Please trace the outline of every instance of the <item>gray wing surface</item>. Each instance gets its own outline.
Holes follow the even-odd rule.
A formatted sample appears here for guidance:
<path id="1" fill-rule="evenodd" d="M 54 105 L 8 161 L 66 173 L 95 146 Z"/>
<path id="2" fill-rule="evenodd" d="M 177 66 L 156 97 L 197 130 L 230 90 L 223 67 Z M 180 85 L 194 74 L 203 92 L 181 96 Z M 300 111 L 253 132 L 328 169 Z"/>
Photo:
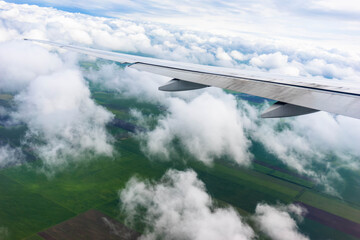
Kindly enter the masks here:
<path id="1" fill-rule="evenodd" d="M 97 57 L 122 63 L 127 63 L 129 67 L 169 77 L 173 79 L 164 86 L 159 87 L 160 90 L 167 91 L 180 91 L 196 89 L 209 86 L 218 87 L 278 101 L 261 115 L 266 118 L 296 116 L 310 113 L 318 111 L 324 111 L 360 119 L 360 88 L 359 84 L 333 80 L 322 80 L 311 77 L 307 78 L 276 75 L 263 72 L 252 72 L 243 70 L 178 62 L 119 53 L 114 52 L 74 46 L 41 40 L 30 40 L 36 42 L 53 45 L 61 48 Z"/>

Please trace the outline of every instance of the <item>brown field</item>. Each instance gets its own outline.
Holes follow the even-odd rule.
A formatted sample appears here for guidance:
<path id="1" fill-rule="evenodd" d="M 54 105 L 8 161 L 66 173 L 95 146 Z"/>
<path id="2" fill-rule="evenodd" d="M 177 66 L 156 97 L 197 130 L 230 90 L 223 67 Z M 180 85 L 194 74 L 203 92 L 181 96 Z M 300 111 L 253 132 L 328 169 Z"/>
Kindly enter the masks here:
<path id="1" fill-rule="evenodd" d="M 301 202 L 295 202 L 295 204 L 297 204 L 303 207 L 308 210 L 307 211 L 306 218 L 313 220 L 325 225 L 343 232 L 350 235 L 360 238 L 360 224 L 359 224 L 338 216 L 322 210 L 311 206 Z"/>
<path id="2" fill-rule="evenodd" d="M 111 240 L 131 240 L 139 238 L 139 234 L 117 221 L 96 210 L 90 210 L 71 219 L 49 228 L 37 234 L 46 240 L 80 240 L 84 239 Z"/>

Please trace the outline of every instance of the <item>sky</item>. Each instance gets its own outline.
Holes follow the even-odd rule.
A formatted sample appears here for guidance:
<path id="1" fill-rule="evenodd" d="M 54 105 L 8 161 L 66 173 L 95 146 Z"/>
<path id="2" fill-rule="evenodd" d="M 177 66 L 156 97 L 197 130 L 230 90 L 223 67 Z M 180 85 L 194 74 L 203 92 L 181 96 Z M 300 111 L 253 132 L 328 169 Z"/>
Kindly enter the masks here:
<path id="1" fill-rule="evenodd" d="M 82 60 L 96 62 L 92 58 L 23 41 L 22 38 L 35 38 L 180 61 L 305 77 L 360 83 L 360 54 L 359 50 L 360 10 L 355 1 L 289 1 L 229 1 L 221 3 L 214 1 L 100 1 L 0 1 L 0 91 L 13 93 L 16 107 L 9 110 L 0 107 L 0 116 L 10 120 L 1 123 L 6 126 L 19 123 L 26 124 L 28 129 L 22 142 L 23 146 L 31 146 L 43 163 L 41 172 L 49 176 L 67 167 L 70 162 L 80 161 L 90 156 L 117 156 L 113 146 L 114 141 L 105 126 L 115 117 L 107 109 L 96 104 L 91 97 L 89 81 L 100 85 L 103 89 L 116 91 L 125 96 L 134 97 L 142 101 L 164 106 L 166 110 L 155 119 L 156 125 L 151 127 L 154 120 L 137 109 L 131 111 L 134 120 L 149 127 L 149 131 L 135 135 L 143 152 L 151 159 L 171 160 L 178 152 L 172 145 L 173 140 L 179 141 L 183 151 L 210 167 L 216 157 L 226 156 L 239 166 L 250 167 L 252 157 L 251 148 L 253 141 L 261 144 L 268 153 L 299 173 L 307 175 L 321 185 L 324 192 L 340 197 L 348 186 L 340 172 L 359 170 L 360 120 L 322 112 L 295 118 L 265 120 L 258 117 L 270 104 L 257 108 L 219 89 L 213 88 L 183 93 L 170 94 L 158 91 L 157 87 L 170 79 L 131 69 L 124 69 L 113 63 L 101 63 L 99 69 L 83 70 L 77 63 Z M 122 210 L 134 215 L 138 206 L 156 206 L 144 216 L 153 222 L 144 238 L 151 239 L 161 236 L 175 237 L 184 234 L 194 239 L 208 239 L 204 232 L 211 230 L 221 239 L 255 239 L 255 232 L 233 208 L 215 208 L 203 184 L 192 170 L 180 172 L 170 169 L 158 183 L 133 178 L 119 194 L 119 199 L 126 203 Z M 265 234 L 274 239 L 308 239 L 296 228 L 304 212 L 293 205 L 270 205 L 259 203 L 251 218 Z M 0 145 L 0 167 L 22 163 L 24 159 L 20 148 Z M 228 231 L 216 227 L 217 218 L 227 222 Z M 275 232 L 271 219 L 277 219 L 279 229 Z M 167 203 L 170 212 L 160 208 Z M 192 224 L 199 228 L 188 228 L 190 219 Z M 332 155 L 337 161 L 327 161 Z"/>
<path id="2" fill-rule="evenodd" d="M 86 13 L 97 16 L 134 19 L 173 25 L 184 29 L 202 31 L 231 36 L 242 36 L 252 40 L 260 39 L 268 41 L 283 42 L 293 40 L 292 44 L 299 44 L 303 43 L 316 44 L 329 48 L 336 47 L 359 50 L 358 43 L 360 39 L 360 7 L 356 0 L 345 0 L 340 2 L 336 0 L 323 1 L 325 0 L 291 1 L 280 0 L 242 1 L 235 0 L 223 2 L 210 0 L 200 1 L 179 1 L 169 0 L 165 1 L 153 0 L 144 2 L 139 0 L 131 1 L 124 0 L 120 1 L 109 0 L 101 1 L 64 1 L 36 0 L 31 1 L 17 0 L 8 2 L 37 4 L 41 6 L 49 6 L 68 11 Z"/>

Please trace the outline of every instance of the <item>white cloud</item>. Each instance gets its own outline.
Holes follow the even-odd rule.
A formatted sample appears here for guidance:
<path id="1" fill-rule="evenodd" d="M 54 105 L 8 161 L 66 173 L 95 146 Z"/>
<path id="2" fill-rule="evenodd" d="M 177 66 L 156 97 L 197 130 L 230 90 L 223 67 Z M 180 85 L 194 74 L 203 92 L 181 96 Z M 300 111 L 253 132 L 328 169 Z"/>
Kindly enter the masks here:
<path id="1" fill-rule="evenodd" d="M 22 163 L 24 161 L 24 157 L 23 154 L 20 149 L 16 148 L 13 148 L 8 145 L 3 145 L 5 146 L 0 146 L 0 169 L 8 166 Z M 0 237 L 1 235 L 1 230 L 2 228 L 0 226 Z"/>
<path id="2" fill-rule="evenodd" d="M 338 50 L 342 47 L 329 50 L 323 48 L 324 44 L 306 43 L 298 43 L 299 38 L 285 41 L 279 40 L 269 40 L 265 37 L 255 37 L 257 34 L 247 34 L 234 37 L 218 34 L 214 35 L 203 31 L 197 32 L 180 29 L 175 26 L 143 22 L 127 19 L 114 19 L 95 17 L 80 14 L 68 13 L 48 8 L 42 8 L 26 5 L 19 5 L 1 2 L 0 23 L 0 41 L 26 37 L 81 44 L 88 44 L 95 47 L 130 52 L 138 52 L 144 54 L 181 61 L 241 68 L 249 68 L 255 70 L 261 68 L 279 73 L 297 76 L 322 75 L 327 77 L 329 71 L 332 77 L 348 80 L 359 80 L 359 73 L 360 69 L 355 63 L 360 61 L 360 54 L 352 48 L 346 51 Z M 236 4 L 230 3 L 218 5 L 219 11 L 230 8 L 230 13 L 238 12 Z M 252 67 L 247 66 L 247 61 L 251 58 Z M 164 8 L 170 7 L 171 3 L 163 4 Z M 258 6 L 251 3 L 245 3 L 250 7 Z M 107 2 L 103 2 L 103 6 L 107 6 Z M 341 46 L 347 45 L 341 41 Z M 87 6 L 93 6 L 87 2 Z M 240 10 L 245 14 L 247 11 Z M 233 59 L 240 61 L 236 63 Z M 276 7 L 276 4 L 270 7 Z"/>
<path id="3" fill-rule="evenodd" d="M 62 66 L 61 60 L 54 54 L 49 53 L 47 50 L 36 45 L 20 41 L 0 43 L 0 71 L 1 79 L 0 77 L 1 89 L 4 91 L 8 91 L 15 92 L 23 89 L 35 78 L 40 75 L 46 75 L 58 69 Z"/>
<path id="4" fill-rule="evenodd" d="M 119 192 L 122 213 L 127 214 L 126 222 L 131 225 L 135 224 L 135 220 L 145 224 L 145 232 L 140 239 L 195 239 L 199 240 L 218 239 L 256 239 L 256 235 L 254 231 L 236 211 L 232 208 L 223 208 L 215 207 L 211 198 L 206 191 L 204 183 L 197 179 L 196 173 L 191 170 L 184 171 L 168 170 L 159 182 L 155 183 L 147 181 L 141 181 L 137 178 L 133 178 L 129 180 L 124 189 Z M 292 204 L 288 205 L 280 205 L 272 206 L 263 203 L 256 205 L 255 214 L 249 217 L 257 226 L 262 231 L 272 239 L 280 240 L 285 239 L 289 239 L 304 240 L 308 238 L 299 232 L 296 220 L 301 221 L 305 211 L 301 207 Z"/>
<path id="5" fill-rule="evenodd" d="M 252 239 L 255 235 L 253 231 L 232 208 L 215 208 L 209 195 L 207 194 L 203 183 L 197 179 L 196 173 L 190 170 L 183 172 L 173 170 L 169 170 L 158 184 L 152 184 L 149 182 L 142 182 L 135 178 L 131 179 L 120 193 L 122 211 L 127 214 L 129 223 L 131 223 L 133 218 L 140 214 L 141 219 L 147 226 L 145 233 L 141 238 L 144 239 L 156 239 L 160 238 L 169 239 L 196 239 L 200 240 L 223 239 Z M 142 214 L 137 212 L 141 207 L 147 210 Z"/>
<path id="6" fill-rule="evenodd" d="M 170 79 L 161 76 L 139 71 L 131 68 L 127 68 L 123 69 L 115 64 L 105 64 L 101 65 L 99 70 L 92 70 L 85 72 L 85 76 L 91 81 L 98 84 L 102 88 L 118 92 L 127 97 L 135 97 L 139 100 L 147 102 L 158 103 L 166 103 L 166 97 L 170 95 L 157 89 L 158 87 L 166 83 Z"/>
<path id="7" fill-rule="evenodd" d="M 29 128 L 27 135 L 28 140 L 31 142 L 33 138 L 38 138 L 46 141 L 46 145 L 34 144 L 39 155 L 48 165 L 60 165 L 68 157 L 76 159 L 84 151 L 88 151 L 102 154 L 111 155 L 112 151 L 112 147 L 109 143 L 109 137 L 104 125 L 111 120 L 112 115 L 101 107 L 96 105 L 90 98 L 90 92 L 82 78 L 81 73 L 77 70 L 70 70 L 64 69 L 60 72 L 56 72 L 52 74 L 38 77 L 32 81 L 27 89 L 16 96 L 15 99 L 19 106 L 19 110 L 14 115 L 15 119 L 25 122 Z"/>
<path id="8" fill-rule="evenodd" d="M 255 213 L 253 217 L 255 221 L 262 231 L 266 234 L 272 239 L 277 240 L 289 240 L 287 239 L 296 240 L 305 240 L 309 239 L 308 237 L 299 232 L 296 221 L 291 217 L 289 212 L 301 217 L 304 211 L 301 207 L 292 204 L 287 206 L 272 206 L 265 204 L 258 204 L 256 207 Z"/>
<path id="9" fill-rule="evenodd" d="M 339 2 L 340 1 L 332 0 L 328 0 L 326 1 L 322 0 L 318 0 L 316 1 L 312 1 L 312 5 L 310 5 L 310 9 L 311 8 L 324 11 L 336 12 L 355 13 L 360 13 L 360 6 L 359 6 L 357 1 L 355 0 L 347 0 Z"/>
<path id="10" fill-rule="evenodd" d="M 316 114 L 305 116 L 295 119 L 293 125 L 296 132 L 301 133 L 308 138 L 311 143 L 316 144 L 315 148 L 320 149 L 325 152 L 331 150 L 339 154 L 346 154 L 356 156 L 360 155 L 360 150 L 357 143 L 360 141 L 360 120 L 343 116 L 334 116 L 328 113 L 321 112 Z"/>
<path id="11" fill-rule="evenodd" d="M 264 1 L 244 1 L 240 4 L 236 1 L 216 2 L 209 0 L 195 2 L 170 0 L 166 1 L 153 0 L 145 2 L 137 0 L 131 1 L 121 1 L 105 0 L 100 3 L 94 0 L 64 1 L 33 0 L 28 1 L 42 5 L 77 9 L 97 15 L 135 19 L 143 21 L 158 22 L 175 25 L 179 28 L 211 32 L 217 34 L 223 34 L 240 37 L 252 41 L 256 39 L 269 42 L 273 41 L 286 42 L 290 45 L 298 45 L 304 43 L 315 44 L 319 46 L 347 48 L 360 50 L 357 45 L 359 28 L 359 7 L 355 0 L 348 0 L 340 2 L 333 0 L 329 1 L 313 0 L 304 2 L 299 0 L 289 1 L 278 0 Z"/>
<path id="12" fill-rule="evenodd" d="M 159 119 L 157 127 L 152 131 L 145 133 L 141 136 L 146 141 L 145 146 L 145 150 L 151 154 L 159 154 L 167 158 L 171 156 L 174 140 L 178 140 L 183 148 L 197 159 L 207 164 L 211 163 L 214 158 L 226 155 L 230 156 L 236 163 L 245 165 L 249 164 L 251 154 L 248 152 L 249 142 L 245 136 L 243 129 L 242 120 L 236 106 L 236 99 L 231 95 L 225 94 L 221 91 L 214 91 L 211 93 L 206 92 L 187 102 L 187 101 L 177 98 L 168 98 L 169 103 L 168 114 Z"/>
<path id="13" fill-rule="evenodd" d="M 111 91 L 115 91 L 126 97 L 134 97 L 139 101 L 150 102 L 156 104 L 160 104 L 167 106 L 170 104 L 169 99 L 175 97 L 188 101 L 196 97 L 205 90 L 178 92 L 173 92 L 171 93 L 158 90 L 159 86 L 163 85 L 172 79 L 170 78 L 146 72 L 142 72 L 132 68 L 124 68 L 114 64 L 99 64 L 99 69 L 91 69 L 88 71 L 84 72 L 84 76 L 92 82 L 97 84 L 101 88 Z"/>
<path id="14" fill-rule="evenodd" d="M 237 109 L 237 104 L 236 100 L 232 95 L 226 94 L 221 90 L 215 88 L 190 92 L 174 93 L 172 94 L 156 90 L 161 85 L 170 79 L 155 75 L 141 72 L 128 68 L 122 70 L 114 64 L 101 66 L 99 71 L 91 71 L 87 74 L 89 79 L 95 83 L 99 83 L 108 90 L 112 90 L 120 92 L 124 96 L 131 97 L 135 97 L 139 100 L 160 104 L 167 107 L 167 113 L 158 119 L 158 125 L 149 132 L 139 133 L 139 137 L 143 144 L 143 149 L 148 155 L 157 157 L 160 155 L 168 159 L 177 152 L 173 149 L 173 143 L 175 139 L 179 140 L 182 147 L 193 156 L 197 159 L 206 163 L 211 163 L 214 158 L 226 155 L 230 156 L 236 163 L 248 165 L 251 155 L 248 151 L 249 143 L 244 134 L 241 116 Z M 137 111 L 133 111 L 135 118 L 143 124 L 147 122 L 141 114 Z"/>
<path id="15" fill-rule="evenodd" d="M 143 150 L 148 154 L 157 158 L 159 155 L 167 159 L 171 158 L 171 154 L 177 154 L 173 147 L 173 143 L 175 139 L 179 140 L 181 146 L 195 158 L 208 164 L 216 157 L 220 157 L 226 155 L 231 157 L 236 162 L 240 164 L 249 164 L 251 154 L 248 152 L 249 142 L 244 135 L 241 116 L 237 109 L 237 103 L 235 98 L 218 89 L 214 89 L 170 94 L 156 90 L 161 85 L 170 79 L 155 75 L 141 72 L 128 68 L 122 70 L 114 64 L 110 65 L 102 65 L 99 71 L 91 71 L 87 74 L 89 79 L 95 83 L 99 83 L 108 90 L 112 90 L 120 92 L 123 96 L 134 97 L 140 100 L 166 106 L 168 113 L 158 119 L 158 125 L 149 132 L 139 133 L 139 137 L 143 144 Z M 147 122 L 141 114 L 137 111 L 133 111 L 135 117 L 143 124 Z"/>
<path id="16" fill-rule="evenodd" d="M 328 63 L 323 59 L 314 59 L 310 61 L 305 65 L 305 67 L 306 71 L 312 75 L 315 76 L 323 76 L 327 78 L 333 78 L 351 80 L 349 81 L 359 80 L 360 76 L 356 76 L 355 72 L 354 71 L 351 67 L 341 66 L 337 66 L 336 64 L 332 63 Z"/>
<path id="17" fill-rule="evenodd" d="M 249 58 L 240 52 L 236 50 L 232 50 L 230 53 L 231 57 L 232 57 L 236 60 L 241 61 L 247 60 Z"/>
<path id="18" fill-rule="evenodd" d="M 2 76 L 0 80 L 4 90 L 13 91 L 15 95 L 14 100 L 17 105 L 17 111 L 12 113 L 13 119 L 27 124 L 26 143 L 32 146 L 34 150 L 43 161 L 45 168 L 63 165 L 70 159 L 75 159 L 87 152 L 111 155 L 112 149 L 110 138 L 104 125 L 112 119 L 112 114 L 94 103 L 90 96 L 90 92 L 80 72 L 68 55 L 64 55 L 66 63 L 58 56 L 38 46 L 24 42 L 0 43 L 0 56 L 9 56 L 1 58 L 0 72 Z"/>
<path id="19" fill-rule="evenodd" d="M 278 68 L 284 65 L 288 62 L 288 56 L 284 55 L 279 52 L 275 52 L 277 53 L 267 54 L 263 54 L 259 56 L 255 57 L 251 59 L 250 64 L 256 66 L 270 69 L 271 68 Z"/>
<path id="20" fill-rule="evenodd" d="M 250 65 L 263 69 L 270 70 L 269 72 L 274 73 L 292 76 L 299 76 L 300 74 L 300 70 L 302 70 L 303 66 L 299 63 L 295 61 L 289 62 L 289 56 L 285 55 L 280 52 L 274 52 L 276 53 L 264 54 L 260 54 L 262 55 L 252 57 L 249 61 Z"/>
<path id="21" fill-rule="evenodd" d="M 241 115 L 237 108 L 237 101 L 232 95 L 226 94 L 221 90 L 214 88 L 189 92 L 175 93 L 171 94 L 157 90 L 158 86 L 164 84 L 168 79 L 163 77 L 138 71 L 127 67 L 124 71 L 114 64 L 100 66 L 100 71 L 91 71 L 87 74 L 89 79 L 95 83 L 99 83 L 108 90 L 112 90 L 120 92 L 124 96 L 135 97 L 139 100 L 160 104 L 167 107 L 167 113 L 159 118 L 157 126 L 148 132 L 139 133 L 139 138 L 142 142 L 144 151 L 155 158 L 162 157 L 169 160 L 173 154 L 177 155 L 173 145 L 174 141 L 179 141 L 180 146 L 198 160 L 210 164 L 214 158 L 224 156 L 229 156 L 237 163 L 246 165 L 250 163 L 251 154 L 247 151 L 250 144 L 244 133 Z M 153 118 L 141 115 L 138 111 L 133 111 L 135 117 L 139 122 L 139 124 L 147 124 L 147 118 Z"/>
<path id="22" fill-rule="evenodd" d="M 360 120 L 342 116 L 334 116 L 328 113 L 323 112 L 294 118 L 276 119 L 260 119 L 259 114 L 264 110 L 266 106 L 260 109 L 255 109 L 244 102 L 239 105 L 243 114 L 243 123 L 249 138 L 253 140 L 261 143 L 269 153 L 274 155 L 289 167 L 301 173 L 309 176 L 323 186 L 325 191 L 331 194 L 340 196 L 342 189 L 336 189 L 334 184 L 344 181 L 339 173 L 339 169 L 351 169 L 356 170 L 360 169 L 360 165 L 357 159 L 360 153 L 358 146 L 358 137 L 360 133 Z"/>
<path id="23" fill-rule="evenodd" d="M 230 68 L 233 64 L 231 63 L 232 59 L 232 57 L 227 53 L 226 53 L 222 47 L 218 47 L 216 53 L 216 58 L 218 58 L 221 62 L 219 63 L 223 66 L 230 66 Z"/>

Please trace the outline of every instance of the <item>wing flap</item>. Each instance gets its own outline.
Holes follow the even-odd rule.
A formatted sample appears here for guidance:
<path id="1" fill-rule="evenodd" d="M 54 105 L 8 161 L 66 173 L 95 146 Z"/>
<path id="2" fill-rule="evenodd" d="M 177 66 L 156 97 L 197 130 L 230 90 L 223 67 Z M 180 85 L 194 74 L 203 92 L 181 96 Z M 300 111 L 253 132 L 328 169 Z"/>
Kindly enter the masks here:
<path id="1" fill-rule="evenodd" d="M 286 103 L 280 102 L 276 102 L 261 114 L 262 119 L 263 118 L 274 118 L 289 117 L 303 115 L 313 113 L 319 111 L 317 110 L 303 107 Z"/>
<path id="2" fill-rule="evenodd" d="M 184 91 L 200 89 L 202 88 L 209 87 L 209 86 L 192 82 L 185 81 L 177 79 L 173 79 L 164 85 L 159 87 L 158 89 L 162 91 L 167 91 L 171 92 L 176 91 Z"/>

